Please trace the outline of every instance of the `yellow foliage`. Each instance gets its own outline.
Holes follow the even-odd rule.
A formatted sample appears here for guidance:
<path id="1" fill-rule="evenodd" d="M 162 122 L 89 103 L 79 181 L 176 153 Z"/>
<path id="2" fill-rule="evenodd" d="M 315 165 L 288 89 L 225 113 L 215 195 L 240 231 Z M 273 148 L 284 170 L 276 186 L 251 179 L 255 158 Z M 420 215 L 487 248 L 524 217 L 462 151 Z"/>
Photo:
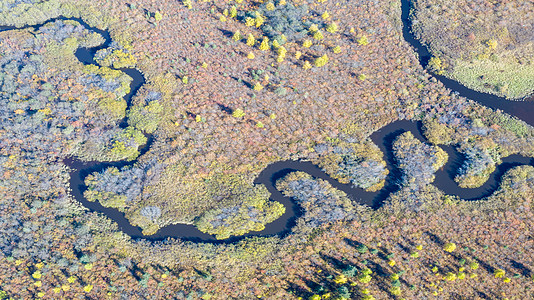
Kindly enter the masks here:
<path id="1" fill-rule="evenodd" d="M 249 17 L 248 16 L 245 20 L 245 25 L 249 27 L 251 27 L 255 25 L 255 20 L 253 18 Z"/>
<path id="2" fill-rule="evenodd" d="M 342 274 L 341 274 L 337 276 L 336 277 L 334 280 L 335 283 L 339 284 L 343 284 L 347 282 L 348 280 L 346 276 Z"/>
<path id="3" fill-rule="evenodd" d="M 452 273 L 453 272 L 449 272 L 445 275 L 445 279 L 448 281 L 453 281 L 457 279 L 457 278 L 456 274 Z"/>
<path id="4" fill-rule="evenodd" d="M 316 67 L 321 67 L 327 64 L 329 59 L 328 60 L 328 56 L 325 54 L 324 55 L 316 59 L 314 63 Z"/>
<path id="5" fill-rule="evenodd" d="M 254 37 L 251 33 L 249 33 L 247 39 L 246 44 L 251 47 L 255 45 L 256 41 Z"/>
<path id="6" fill-rule="evenodd" d="M 232 6 L 230 10 L 230 16 L 231 18 L 235 18 L 237 15 L 237 10 L 235 6 Z"/>
<path id="7" fill-rule="evenodd" d="M 493 49 L 492 50 L 497 48 L 498 44 L 499 43 L 495 40 L 493 39 L 489 39 L 491 40 L 486 41 L 486 45 L 489 49 Z"/>
<path id="8" fill-rule="evenodd" d="M 337 24 L 338 23 L 333 22 L 328 25 L 326 30 L 331 33 L 333 33 L 337 32 L 339 28 Z"/>
<path id="9" fill-rule="evenodd" d="M 38 270 L 36 271 L 32 274 L 32 277 L 35 279 L 40 279 L 42 276 L 41 272 Z"/>
<path id="10" fill-rule="evenodd" d="M 232 38 L 235 41 L 240 41 L 242 38 L 242 36 L 239 30 L 237 30 L 234 34 Z"/>
<path id="11" fill-rule="evenodd" d="M 456 249 L 456 245 L 453 243 L 446 243 L 444 247 L 444 250 L 447 252 L 452 252 Z"/>
<path id="12" fill-rule="evenodd" d="M 339 46 L 337 46 L 333 48 L 333 52 L 336 54 L 339 54 L 341 51 L 341 47 Z"/>
<path id="13" fill-rule="evenodd" d="M 259 49 L 262 51 L 266 51 L 270 49 L 269 42 L 269 41 L 268 37 L 264 37 L 260 45 Z"/>
<path id="14" fill-rule="evenodd" d="M 502 269 L 496 269 L 494 272 L 495 279 L 496 278 L 500 278 L 504 277 L 505 273 L 506 272 Z"/>
<path id="15" fill-rule="evenodd" d="M 258 29 L 262 24 L 263 26 L 264 21 L 265 21 L 263 17 L 258 13 L 257 14 L 255 20 L 255 25 Z"/>
<path id="16" fill-rule="evenodd" d="M 259 91 L 263 89 L 263 86 L 258 82 L 254 85 L 253 89 L 257 91 Z"/>
<path id="17" fill-rule="evenodd" d="M 314 39 L 319 40 L 323 39 L 324 37 L 321 31 L 319 31 L 319 30 L 315 32 L 313 36 Z"/>
<path id="18" fill-rule="evenodd" d="M 357 39 L 357 43 L 360 45 L 364 46 L 369 44 L 369 42 L 367 36 L 363 35 L 365 36 L 362 36 Z"/>

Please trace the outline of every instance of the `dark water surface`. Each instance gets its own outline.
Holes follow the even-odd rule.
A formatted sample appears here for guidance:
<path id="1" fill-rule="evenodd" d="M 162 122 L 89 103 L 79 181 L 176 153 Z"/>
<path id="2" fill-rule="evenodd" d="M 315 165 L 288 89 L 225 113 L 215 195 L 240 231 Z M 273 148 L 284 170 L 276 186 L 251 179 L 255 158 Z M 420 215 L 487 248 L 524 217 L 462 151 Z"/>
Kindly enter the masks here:
<path id="1" fill-rule="evenodd" d="M 100 203 L 89 201 L 82 195 L 86 188 L 83 180 L 89 173 L 102 171 L 109 167 L 123 167 L 132 166 L 137 161 L 127 162 L 123 161 L 106 163 L 98 162 L 84 162 L 71 158 L 64 159 L 64 163 L 73 169 L 70 180 L 71 194 L 90 210 L 102 213 L 118 224 L 120 230 L 132 237 L 150 240 L 162 240 L 168 238 L 176 238 L 186 240 L 219 243 L 234 242 L 248 236 L 284 235 L 289 233 L 297 217 L 302 213 L 300 208 L 292 199 L 285 197 L 273 186 L 277 180 L 294 171 L 302 171 L 327 181 L 334 187 L 343 191 L 353 200 L 361 204 L 367 205 L 375 209 L 379 207 L 390 194 L 400 189 L 399 182 L 403 172 L 398 168 L 392 150 L 392 143 L 399 134 L 409 131 L 422 142 L 427 142 L 421 132 L 421 123 L 403 120 L 392 123 L 372 134 L 370 138 L 384 154 L 389 172 L 384 188 L 376 192 L 369 192 L 353 187 L 349 184 L 342 184 L 332 178 L 310 162 L 302 161 L 279 161 L 268 166 L 256 177 L 255 184 L 264 184 L 271 194 L 270 200 L 280 202 L 286 207 L 286 211 L 281 217 L 269 224 L 260 232 L 251 232 L 245 235 L 224 240 L 217 240 L 212 236 L 201 232 L 192 225 L 181 224 L 165 226 L 152 236 L 143 235 L 139 227 L 132 226 L 122 213 L 115 209 L 103 207 Z M 519 165 L 534 164 L 531 158 L 514 155 L 504 158 L 490 178 L 483 186 L 475 189 L 462 189 L 453 180 L 464 159 L 453 147 L 441 146 L 450 155 L 446 165 L 437 172 L 434 184 L 446 194 L 456 195 L 465 200 L 479 199 L 490 195 L 497 189 L 502 176 L 509 169 Z M 454 81 L 438 75 L 432 75 L 448 88 L 483 105 L 504 111 L 532 125 L 534 124 L 534 101 L 508 101 L 504 98 L 472 90 Z M 428 50 L 410 33 L 409 0 L 401 0 L 402 6 L 403 36 L 418 54 L 421 65 L 425 67 L 430 57 Z M 59 20 L 73 20 L 102 35 L 106 41 L 101 45 L 90 49 L 79 48 L 74 55 L 84 64 L 96 64 L 94 58 L 95 52 L 109 46 L 111 39 L 108 32 L 89 26 L 82 19 L 60 17 L 47 22 Z M 132 77 L 131 90 L 124 98 L 130 108 L 132 97 L 145 82 L 144 76 L 136 69 L 124 68 L 120 70 Z M 141 150 L 141 155 L 148 151 L 155 137 L 149 136 L 147 144 Z M 16 27 L 0 27 L 0 31 L 17 29 Z M 23 27 L 37 29 L 43 24 Z M 128 124 L 125 118 L 119 126 L 124 127 Z"/>

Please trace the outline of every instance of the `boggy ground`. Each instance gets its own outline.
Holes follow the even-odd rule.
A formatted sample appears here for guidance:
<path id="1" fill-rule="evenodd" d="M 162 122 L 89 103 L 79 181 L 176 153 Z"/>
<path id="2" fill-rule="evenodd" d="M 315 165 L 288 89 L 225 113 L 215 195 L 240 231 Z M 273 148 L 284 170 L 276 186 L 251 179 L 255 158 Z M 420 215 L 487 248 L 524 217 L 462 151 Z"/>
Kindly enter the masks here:
<path id="1" fill-rule="evenodd" d="M 528 298 L 531 270 L 529 213 L 532 196 L 528 171 L 512 186 L 522 194 L 504 194 L 481 209 L 462 209 L 461 201 L 444 196 L 430 186 L 417 191 L 403 190 L 391 198 L 379 215 L 370 215 L 356 222 L 341 221 L 316 227 L 300 219 L 286 237 L 250 238 L 231 245 L 199 244 L 173 240 L 156 243 L 130 239 L 105 217 L 86 211 L 68 195 L 68 170 L 59 162 L 69 154 L 103 161 L 133 156 L 137 147 L 131 131 L 155 134 L 152 149 L 140 159 L 132 175 L 128 181 L 139 185 L 141 192 L 123 209 L 133 221 L 143 215 L 145 230 L 171 222 L 190 221 L 203 213 L 240 204 L 241 190 L 261 196 L 261 187 L 252 188 L 252 180 L 270 162 L 285 159 L 310 159 L 338 177 L 345 176 L 338 164 L 353 156 L 380 162 L 379 154 L 367 138 L 372 132 L 397 119 L 423 119 L 431 142 L 457 145 L 465 143 L 496 148 L 500 157 L 515 153 L 532 156 L 532 128 L 499 112 L 494 112 L 450 93 L 423 71 L 410 47 L 401 39 L 400 2 L 328 1 L 307 3 L 310 17 L 324 36 L 320 41 L 306 34 L 315 46 L 305 48 L 302 40 L 284 45 L 287 52 L 282 62 L 278 62 L 281 50 L 262 51 L 232 38 L 238 29 L 245 38 L 250 32 L 260 41 L 262 30 L 231 18 L 232 5 L 240 12 L 261 4 L 255 3 L 148 1 L 124 2 L 112 1 L 14 1 L 1 11 L 5 24 L 38 22 L 60 15 L 80 17 L 92 26 L 109 30 L 117 45 L 102 54 L 104 64 L 134 65 L 146 75 L 147 83 L 133 100 L 132 109 L 95 105 L 112 96 L 105 85 L 96 88 L 91 97 L 83 98 L 84 86 L 79 82 L 83 65 L 74 62 L 66 72 L 63 61 L 50 59 L 36 70 L 25 68 L 22 76 L 8 82 L 16 87 L 11 94 L 4 94 L 3 120 L 16 124 L 2 130 L 1 214 L 0 295 L 15 298 L 159 298 L 248 299 L 260 297 L 271 299 L 310 297 L 317 293 L 310 281 L 321 283 L 336 297 L 363 295 L 363 285 L 336 278 L 345 266 L 331 267 L 327 256 L 347 260 L 364 271 L 352 255 L 357 251 L 345 237 L 400 258 L 405 254 L 396 245 L 408 246 L 407 237 L 414 231 L 413 239 L 423 246 L 418 255 L 438 263 L 440 277 L 456 271 L 456 260 L 442 250 L 445 242 L 457 243 L 457 251 L 467 246 L 481 253 L 477 280 L 440 281 L 434 292 L 447 296 L 459 294 L 468 297 L 480 289 L 494 296 Z M 369 256 L 366 263 L 374 273 L 407 270 L 400 278 L 401 298 L 434 293 L 433 286 L 426 288 L 425 277 L 438 278 L 424 261 L 396 259 L 396 269 Z M 47 80 L 30 75 L 52 69 L 62 101 L 52 102 L 47 92 L 28 103 L 13 95 L 39 91 Z M 368 293 L 377 298 L 394 297 L 386 281 L 372 274 Z M 32 46 L 33 34 L 25 32 L 18 44 L 4 38 L 2 48 L 19 50 Z M 38 56 L 5 57 L 10 69 L 36 60 Z M 59 47 L 71 55 L 77 43 L 62 38 Z M 122 115 L 129 115 L 130 135 L 117 127 Z M 475 238 L 488 245 L 508 245 L 508 249 L 477 246 Z M 505 269 L 505 278 L 493 278 L 493 268 Z M 329 59 L 324 66 L 317 67 L 315 61 L 326 53 Z M 91 82 L 121 85 L 116 73 L 111 80 Z M 36 135 L 27 134 L 29 124 L 43 131 Z M 202 191 L 182 199 L 175 192 Z M 333 20 L 339 27 L 333 34 L 326 30 Z M 33 54 L 56 53 L 37 46 Z M 87 101 L 84 107 L 76 104 L 69 96 Z M 100 139 L 108 148 L 90 143 Z M 97 113 L 106 107 L 113 115 Z M 315 267 L 325 269 L 321 278 Z M 113 100 L 125 92 L 118 89 Z M 505 254 L 514 260 L 502 262 Z M 512 243 L 514 236 L 523 243 Z M 312 68 L 303 68 L 307 60 Z"/>
<path id="2" fill-rule="evenodd" d="M 534 12 L 534 3 L 530 1 L 492 1 L 488 0 L 468 1 L 418 0 L 410 1 L 413 5 L 413 30 L 419 39 L 427 45 L 434 57 L 430 61 L 429 67 L 432 71 L 454 79 L 473 89 L 513 99 L 520 99 L 533 93 L 534 81 L 534 63 L 531 59 L 534 55 L 534 24 L 531 17 Z"/>

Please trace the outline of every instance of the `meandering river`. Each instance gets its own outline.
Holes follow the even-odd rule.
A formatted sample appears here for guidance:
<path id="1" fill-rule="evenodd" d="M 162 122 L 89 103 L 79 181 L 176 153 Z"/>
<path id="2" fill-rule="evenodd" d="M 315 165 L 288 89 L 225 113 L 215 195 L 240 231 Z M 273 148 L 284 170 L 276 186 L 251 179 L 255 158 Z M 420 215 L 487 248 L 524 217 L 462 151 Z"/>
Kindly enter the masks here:
<path id="1" fill-rule="evenodd" d="M 274 186 L 275 182 L 290 172 L 303 171 L 315 177 L 326 180 L 335 187 L 345 192 L 353 200 L 377 209 L 390 194 L 401 188 L 397 183 L 402 173 L 397 166 L 392 150 L 392 142 L 399 134 L 410 130 L 421 142 L 427 142 L 421 131 L 421 123 L 403 120 L 394 122 L 372 134 L 370 138 L 384 154 L 389 172 L 384 188 L 377 192 L 367 192 L 358 188 L 354 188 L 349 184 L 342 184 L 333 179 L 312 163 L 304 161 L 280 161 L 267 166 L 256 178 L 255 183 L 265 185 L 271 194 L 271 200 L 280 202 L 286 206 L 286 212 L 283 216 L 271 223 L 261 232 L 252 232 L 245 235 L 224 240 L 217 240 L 212 236 L 201 232 L 192 225 L 180 224 L 166 226 L 160 229 L 156 234 L 148 236 L 143 235 L 139 227 L 132 226 L 122 213 L 113 208 L 103 207 L 100 203 L 88 201 L 82 194 L 86 188 L 83 179 L 90 173 L 104 170 L 110 166 L 121 167 L 135 164 L 136 161 L 128 162 L 121 161 L 108 163 L 96 162 L 83 162 L 70 157 L 63 161 L 72 169 L 70 181 L 71 192 L 75 199 L 91 210 L 102 213 L 117 223 L 120 229 L 133 238 L 141 238 L 151 240 L 162 240 L 170 237 L 195 241 L 222 243 L 233 242 L 248 236 L 284 235 L 290 231 L 295 219 L 300 213 L 300 208 L 289 198 L 284 196 Z M 506 157 L 484 185 L 475 189 L 462 189 L 452 180 L 463 160 L 462 156 L 451 146 L 439 146 L 448 153 L 449 159 L 445 166 L 436 173 L 434 184 L 446 194 L 456 195 L 466 200 L 480 199 L 492 194 L 497 189 L 503 174 L 511 168 L 520 165 L 534 165 L 533 159 L 516 155 Z M 494 109 L 499 109 L 534 126 L 534 101 L 508 101 L 503 98 L 469 89 L 457 82 L 438 75 L 432 75 L 448 88 L 467 98 Z M 111 42 L 110 33 L 90 26 L 80 19 L 60 17 L 39 25 L 22 27 L 36 29 L 45 24 L 58 20 L 74 20 L 91 30 L 100 34 L 106 40 L 100 46 L 88 49 L 79 48 L 74 55 L 84 64 L 96 64 L 94 58 L 95 52 L 109 46 Z M 429 51 L 410 33 L 409 0 L 401 0 L 402 8 L 403 36 L 418 54 L 421 65 L 425 67 L 430 57 Z M 120 70 L 132 77 L 130 93 L 124 97 L 129 107 L 131 103 L 131 98 L 145 82 L 144 76 L 136 69 L 124 68 Z M 149 141 L 141 151 L 141 156 L 150 148 L 152 137 L 149 137 Z M 0 27 L 0 31 L 18 29 L 14 27 Z M 127 125 L 127 119 L 121 122 L 121 128 Z"/>

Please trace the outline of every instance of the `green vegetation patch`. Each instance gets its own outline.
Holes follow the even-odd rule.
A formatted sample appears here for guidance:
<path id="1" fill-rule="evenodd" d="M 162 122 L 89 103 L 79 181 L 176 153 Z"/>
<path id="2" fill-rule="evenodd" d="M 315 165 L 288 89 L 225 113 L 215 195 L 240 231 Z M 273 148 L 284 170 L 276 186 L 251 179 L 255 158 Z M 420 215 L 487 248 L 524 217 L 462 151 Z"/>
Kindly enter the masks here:
<path id="1" fill-rule="evenodd" d="M 531 23 L 531 16 L 534 11 L 534 3 L 530 1 L 510 1 L 498 2 L 490 0 L 472 1 L 460 0 L 451 2 L 446 0 L 414 0 L 413 4 L 414 8 L 412 12 L 414 34 L 427 46 L 434 57 L 430 59 L 428 67 L 431 71 L 452 78 L 473 89 L 512 99 L 520 99 L 534 93 L 534 63 L 531 59 L 534 55 L 534 46 Z"/>
<path id="2" fill-rule="evenodd" d="M 451 76 L 465 85 L 470 88 L 481 91 L 490 91 L 495 94 L 509 98 L 519 99 L 528 95 L 534 90 L 534 63 L 524 64 L 519 64 L 512 58 L 501 58 L 495 61 L 489 59 L 468 61 L 458 61 L 455 66 Z"/>

